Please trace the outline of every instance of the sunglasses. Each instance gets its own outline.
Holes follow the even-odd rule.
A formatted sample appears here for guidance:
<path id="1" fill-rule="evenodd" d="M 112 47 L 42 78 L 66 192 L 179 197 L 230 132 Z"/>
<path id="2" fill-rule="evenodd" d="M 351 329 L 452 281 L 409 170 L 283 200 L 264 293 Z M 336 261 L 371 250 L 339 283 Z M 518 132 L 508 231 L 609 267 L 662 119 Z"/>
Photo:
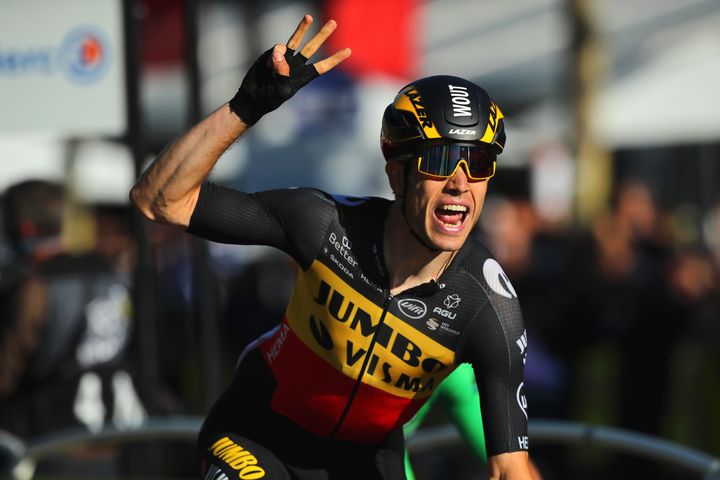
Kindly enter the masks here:
<path id="1" fill-rule="evenodd" d="M 439 178 L 449 178 L 453 176 L 461 164 L 464 164 L 465 171 L 469 180 L 474 181 L 486 180 L 494 176 L 496 168 L 496 155 L 485 148 L 474 145 L 452 144 L 441 144 L 428 147 L 418 153 L 418 171 L 426 175 Z"/>

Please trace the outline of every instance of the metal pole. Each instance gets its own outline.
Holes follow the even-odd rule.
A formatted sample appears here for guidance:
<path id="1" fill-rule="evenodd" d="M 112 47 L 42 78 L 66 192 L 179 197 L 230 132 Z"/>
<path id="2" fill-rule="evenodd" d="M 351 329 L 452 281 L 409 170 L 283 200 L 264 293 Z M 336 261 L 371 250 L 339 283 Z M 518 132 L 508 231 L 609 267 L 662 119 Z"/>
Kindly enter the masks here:
<path id="1" fill-rule="evenodd" d="M 537 419 L 529 421 L 528 432 L 535 444 L 563 444 L 585 447 L 592 446 L 630 454 L 666 465 L 672 465 L 691 471 L 695 476 L 702 475 L 704 480 L 717 480 L 720 476 L 720 458 L 692 448 L 657 437 L 611 427 L 590 425 L 576 422 Z M 152 445 L 163 445 L 170 441 L 195 441 L 202 421 L 202 417 L 173 416 L 153 417 L 138 429 L 120 431 L 111 427 L 95 434 L 77 429 L 56 432 L 24 443 L 14 441 L 5 448 L 18 460 L 38 460 L 72 451 L 77 451 L 87 446 L 120 445 L 135 442 L 148 442 Z M 454 426 L 449 424 L 420 429 L 407 440 L 407 447 L 410 454 L 415 455 L 431 452 L 440 453 L 443 449 L 461 445 L 462 438 Z M 0 447 L 4 438 L 0 435 Z"/>
<path id="2" fill-rule="evenodd" d="M 576 194 L 575 209 L 576 219 L 582 225 L 588 225 L 595 216 L 608 206 L 612 185 L 612 158 L 602 145 L 594 138 L 592 124 L 593 120 L 592 109 L 606 74 L 608 62 L 601 39 L 596 29 L 592 8 L 594 4 L 591 0 L 568 0 L 567 4 L 572 31 L 571 56 L 571 80 L 568 99 L 574 114 L 574 130 L 573 147 L 576 159 Z"/>
<path id="3" fill-rule="evenodd" d="M 206 409 L 210 407 L 220 393 L 221 386 L 220 361 L 220 348 L 218 290 L 217 280 L 210 268 L 208 242 L 198 237 L 193 237 L 192 242 L 194 274 L 193 279 L 194 310 L 195 324 L 199 330 L 202 365 L 202 374 L 204 385 L 204 402 Z M 201 119 L 200 70 L 197 51 L 198 37 L 199 0 L 185 0 L 185 56 L 188 85 L 188 124 L 193 125 Z"/>
<path id="4" fill-rule="evenodd" d="M 151 412 L 155 410 L 158 373 L 157 331 L 154 298 L 154 274 L 151 265 L 151 254 L 146 229 L 146 222 L 137 211 L 133 212 L 133 226 L 137 250 L 137 261 L 133 285 L 133 308 L 140 366 L 138 386 L 146 408 Z M 141 173 L 145 156 L 140 99 L 140 45 L 139 6 L 137 0 L 123 0 L 123 10 L 125 39 L 127 127 L 126 140 L 134 162 L 136 177 Z"/>

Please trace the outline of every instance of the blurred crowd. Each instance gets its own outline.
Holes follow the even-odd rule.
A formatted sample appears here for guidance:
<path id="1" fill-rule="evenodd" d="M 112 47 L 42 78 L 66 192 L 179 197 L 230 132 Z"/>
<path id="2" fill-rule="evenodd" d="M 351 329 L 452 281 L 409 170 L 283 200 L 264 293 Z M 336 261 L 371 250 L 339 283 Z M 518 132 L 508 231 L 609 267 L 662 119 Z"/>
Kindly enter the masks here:
<path id="1" fill-rule="evenodd" d="M 201 415 L 218 392 L 208 391 L 208 379 L 219 378 L 218 387 L 231 376 L 235 360 L 246 344 L 281 320 L 297 269 L 289 257 L 267 248 L 203 244 L 209 255 L 198 256 L 198 243 L 182 231 L 143 221 L 125 204 L 90 204 L 78 198 L 72 187 L 37 179 L 11 185 L 0 198 L 0 428 L 28 441 L 68 429 L 96 432 L 104 428 L 132 429 L 151 417 L 180 414 Z M 641 176 L 617 176 L 609 205 L 589 221 L 579 222 L 572 209 L 548 210 L 554 199 L 538 198 L 529 168 L 507 168 L 500 162 L 475 234 L 491 248 L 518 293 L 528 332 L 529 349 L 525 381 L 531 419 L 562 419 L 616 427 L 667 439 L 720 456 L 720 263 L 720 195 L 700 212 L 679 202 L 668 202 Z M 281 186 L 272 183 L 301 178 L 324 188 L 331 182 L 340 194 L 381 194 L 386 182 L 380 164 L 353 162 L 356 157 L 378 158 L 377 137 L 381 111 L 400 85 L 398 78 L 385 82 L 358 81 L 340 73 L 317 80 L 285 108 L 283 116 L 271 118 L 231 154 L 252 158 L 261 152 L 264 160 L 248 167 L 226 183 L 251 189 Z M 39 463 L 38 474 L 81 473 L 80 464 L 93 476 L 139 473 L 192 478 L 197 474 L 193 445 L 155 452 L 155 468 L 139 453 L 100 448 Z M 548 444 L 531 446 L 531 452 L 545 478 L 688 478 L 660 467 L 649 475 L 649 462 Z M 205 14 L 223 19 L 214 31 L 223 49 L 205 45 L 204 68 L 215 74 L 205 87 L 214 106 L 233 91 L 214 82 L 236 85 L 240 79 L 228 74 L 241 53 L 249 58 L 275 41 L 273 28 L 262 25 L 235 42 L 248 50 L 226 55 L 223 24 L 240 24 L 223 9 Z M 146 63 L 175 65 L 182 54 L 180 6 L 171 0 L 157 0 L 144 3 L 171 7 L 149 11 L 169 12 L 151 27 L 146 21 Z M 374 60 L 392 41 L 384 35 L 367 36 L 364 16 L 356 15 L 358 21 L 344 29 L 364 37 L 352 58 Z M 150 121 L 150 150 L 162 148 L 168 132 L 154 132 Z M 138 298 L 142 298 L 154 326 L 138 325 Z M 198 309 L 198 282 L 203 282 L 213 308 Z M 277 9 L 275 21 L 284 28 L 297 12 Z M 266 7 L 257 2 L 241 2 L 252 20 Z M 385 62 L 414 74 L 417 66 L 398 66 L 392 51 Z M 416 1 L 392 3 L 399 11 Z M 376 1 L 377 10 L 390 8 L 391 3 Z M 197 275 L 207 262 L 210 276 Z M 177 132 L 165 117 L 160 124 Z M 0 477 L 5 466 L 0 448 Z M 368 77 L 378 73 L 364 65 Z M 208 347 L 208 331 L 216 333 Z M 139 270 L 138 259 L 149 262 Z M 180 123 L 181 114 L 168 115 Z M 217 313 L 204 319 L 204 311 Z"/>
<path id="2" fill-rule="evenodd" d="M 688 225 L 659 206 L 648 186 L 638 180 L 627 179 L 618 183 L 610 207 L 581 228 L 569 217 L 548 219 L 539 213 L 530 198 L 526 172 L 509 170 L 491 189 L 476 234 L 493 250 L 520 296 L 530 344 L 525 380 L 533 418 L 564 419 L 618 427 L 665 438 L 709 452 L 720 452 L 720 415 L 714 407 L 720 398 L 719 368 L 720 252 L 712 239 L 720 238 L 720 202 L 696 228 L 705 230 L 689 236 Z M 158 336 L 156 349 L 157 377 L 150 399 L 136 381 L 141 366 L 137 330 L 133 324 L 133 276 L 138 251 L 133 232 L 133 213 L 126 206 L 82 205 L 61 185 L 33 179 L 9 187 L 2 197 L 3 244 L 0 289 L 0 428 L 28 440 L 71 427 L 94 432 L 106 427 L 125 429 L 140 425 L 150 415 L 199 414 L 204 412 L 202 357 L 201 329 L 193 309 L 195 264 L 191 238 L 182 231 L 141 222 L 148 239 Z M 214 353 L 222 356 L 220 378 L 231 375 L 233 360 L 247 343 L 281 320 L 296 270 L 289 257 L 269 249 L 211 244 L 209 259 L 219 318 L 202 319 L 213 323 L 220 333 Z M 548 478 L 570 478 L 572 465 L 595 465 L 599 470 L 634 467 L 632 461 L 569 452 L 556 446 L 537 446 L 534 456 Z M 93 468 L 112 472 L 119 468 L 117 452 L 99 451 L 91 457 Z M 64 459 L 41 466 L 46 472 L 62 471 Z M 175 467 L 192 475 L 192 462 Z"/>
<path id="3" fill-rule="evenodd" d="M 544 222 L 527 198 L 497 197 L 487 204 L 481 220 L 482 234 L 504 267 L 519 296 L 528 330 L 529 349 L 526 379 L 533 417 L 563 419 L 612 426 L 673 440 L 711 453 L 720 451 L 713 405 L 720 393 L 720 373 L 717 368 L 720 301 L 720 272 L 717 253 L 698 239 L 686 243 L 688 225 L 677 225 L 669 211 L 661 209 L 646 183 L 628 178 L 618 183 L 610 206 L 582 229 L 563 222 Z M 643 478 L 653 471 L 647 461 L 636 462 L 632 459 L 609 459 L 605 454 L 583 459 L 578 465 L 596 464 L 599 478 L 622 471 L 622 478 Z M 553 447 L 540 448 L 550 463 L 545 466 L 549 478 L 589 478 L 586 469 L 568 475 L 572 456 Z M 652 478 L 681 478 L 677 473 L 658 467 Z"/>

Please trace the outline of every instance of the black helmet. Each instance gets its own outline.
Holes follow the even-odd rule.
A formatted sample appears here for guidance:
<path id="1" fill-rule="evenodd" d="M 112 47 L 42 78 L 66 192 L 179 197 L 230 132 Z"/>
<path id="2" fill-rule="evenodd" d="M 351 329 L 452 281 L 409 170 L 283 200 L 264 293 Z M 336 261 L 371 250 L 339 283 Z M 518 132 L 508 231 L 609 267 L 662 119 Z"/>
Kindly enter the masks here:
<path id="1" fill-rule="evenodd" d="M 502 112 L 485 90 L 470 81 L 454 76 L 439 75 L 422 78 L 402 88 L 393 101 L 385 110 L 382 122 L 381 147 L 386 160 L 416 150 L 419 146 L 434 142 L 440 143 L 455 142 L 472 143 L 477 142 L 491 146 L 495 153 L 499 154 L 503 151 L 506 137 Z"/>

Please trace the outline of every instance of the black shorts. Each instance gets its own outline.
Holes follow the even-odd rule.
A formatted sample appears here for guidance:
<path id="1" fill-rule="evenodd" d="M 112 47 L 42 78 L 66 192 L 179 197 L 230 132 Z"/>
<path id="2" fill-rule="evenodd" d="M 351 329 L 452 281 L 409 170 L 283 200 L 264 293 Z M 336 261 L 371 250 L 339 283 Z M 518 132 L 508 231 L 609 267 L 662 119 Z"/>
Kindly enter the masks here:
<path id="1" fill-rule="evenodd" d="M 319 437 L 304 430 L 285 417 L 269 410 L 270 399 L 256 392 L 272 391 L 272 385 L 260 385 L 273 381 L 261 357 L 255 352 L 244 359 L 231 384 L 212 408 L 201 430 L 198 443 L 204 480 L 222 480 L 224 475 L 230 478 L 274 480 L 278 479 L 307 480 L 404 480 L 404 443 L 402 431 L 399 427 L 379 444 L 349 442 L 327 437 Z"/>

